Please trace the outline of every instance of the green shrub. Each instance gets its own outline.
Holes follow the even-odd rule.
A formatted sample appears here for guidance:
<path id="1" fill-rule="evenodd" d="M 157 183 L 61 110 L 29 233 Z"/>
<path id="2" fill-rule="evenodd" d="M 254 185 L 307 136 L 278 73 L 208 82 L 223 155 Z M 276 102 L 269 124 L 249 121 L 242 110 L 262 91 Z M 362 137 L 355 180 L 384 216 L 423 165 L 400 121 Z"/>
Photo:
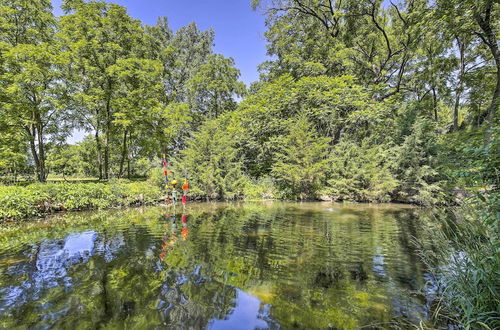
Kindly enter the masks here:
<path id="1" fill-rule="evenodd" d="M 463 167 L 450 168 L 451 175 L 461 178 L 466 185 L 483 187 L 468 198 L 463 206 L 451 217 L 437 218 L 429 229 L 431 241 L 421 243 L 430 247 L 422 249 L 422 257 L 434 272 L 443 291 L 441 295 L 441 306 L 466 329 L 471 328 L 483 328 L 498 329 L 500 325 L 499 277 L 500 263 L 499 234 L 500 222 L 500 193 L 498 189 L 500 178 L 498 174 L 499 159 L 498 154 L 500 147 L 498 127 L 492 127 L 490 134 L 491 140 L 481 146 L 475 141 L 470 141 L 471 147 L 463 146 L 465 158 L 462 163 L 467 165 Z"/>
<path id="2" fill-rule="evenodd" d="M 45 209 L 45 205 L 44 203 L 49 197 L 46 192 L 25 187 L 9 186 L 0 186 L 0 219 L 17 219 L 27 217 L 40 215 Z"/>
<path id="3" fill-rule="evenodd" d="M 163 189 L 165 180 L 164 174 L 162 168 L 157 167 L 150 170 L 147 181 L 152 185 Z"/>
<path id="4" fill-rule="evenodd" d="M 386 202 L 391 200 L 391 196 L 398 184 L 398 182 L 392 173 L 389 164 L 388 159 L 391 155 L 389 147 L 380 146 L 371 147 L 363 146 L 359 146 L 355 143 L 349 142 L 341 142 L 334 147 L 330 155 L 327 186 L 322 192 L 335 200 L 367 201 L 372 202 Z"/>
<path id="5" fill-rule="evenodd" d="M 101 209 L 116 206 L 123 206 L 135 204 L 151 204 L 161 199 L 161 189 L 149 182 L 134 182 L 130 183 L 124 180 L 115 180 L 107 183 L 71 183 L 65 182 L 41 184 L 32 184 L 25 187 L 9 186 L 0 186 L 0 219 L 21 219 L 61 210 Z"/>
<path id="6" fill-rule="evenodd" d="M 158 201 L 162 193 L 160 188 L 152 185 L 146 182 L 135 182 L 123 185 L 124 189 L 124 200 L 126 205 L 134 204 L 138 203 L 145 204 L 150 204 Z"/>
<path id="7" fill-rule="evenodd" d="M 272 199 L 276 198 L 277 194 L 276 189 L 274 182 L 271 177 L 266 176 L 261 178 L 257 180 L 249 180 L 247 184 L 244 189 L 245 200 L 253 200 Z"/>

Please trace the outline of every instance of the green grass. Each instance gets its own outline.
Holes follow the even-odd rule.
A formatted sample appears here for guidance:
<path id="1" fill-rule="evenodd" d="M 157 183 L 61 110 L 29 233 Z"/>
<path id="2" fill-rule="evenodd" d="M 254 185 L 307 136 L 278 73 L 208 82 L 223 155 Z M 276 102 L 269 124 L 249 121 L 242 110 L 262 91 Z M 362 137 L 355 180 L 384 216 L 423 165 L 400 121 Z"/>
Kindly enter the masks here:
<path id="1" fill-rule="evenodd" d="M 500 284 L 498 280 L 500 276 L 500 245 L 498 229 L 498 218 L 492 222 L 488 215 L 473 205 L 468 205 L 452 212 L 452 216 L 438 217 L 428 229 L 432 242 L 427 242 L 428 246 L 422 249 L 422 257 L 434 274 L 440 290 L 436 312 L 441 317 L 451 318 L 466 329 L 500 329 L 500 305 L 499 294 Z"/>

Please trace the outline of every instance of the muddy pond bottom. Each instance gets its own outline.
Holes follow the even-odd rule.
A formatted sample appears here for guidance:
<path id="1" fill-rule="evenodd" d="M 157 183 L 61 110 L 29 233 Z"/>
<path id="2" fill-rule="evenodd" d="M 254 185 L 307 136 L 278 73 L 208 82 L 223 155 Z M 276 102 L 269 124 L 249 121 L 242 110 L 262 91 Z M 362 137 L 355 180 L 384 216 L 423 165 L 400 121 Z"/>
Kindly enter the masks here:
<path id="1" fill-rule="evenodd" d="M 173 207 L 154 207 L 62 214 L 42 220 L 15 224 L 5 224 L 0 227 L 0 328 L 69 329 L 111 328 L 116 329 L 149 329 L 164 328 L 187 329 L 315 329 L 388 328 L 395 326 L 404 328 L 428 320 L 428 306 L 419 291 L 425 286 L 427 275 L 411 242 L 421 234 L 422 216 L 418 209 L 399 205 L 348 205 L 325 203 L 273 203 L 204 203 Z"/>

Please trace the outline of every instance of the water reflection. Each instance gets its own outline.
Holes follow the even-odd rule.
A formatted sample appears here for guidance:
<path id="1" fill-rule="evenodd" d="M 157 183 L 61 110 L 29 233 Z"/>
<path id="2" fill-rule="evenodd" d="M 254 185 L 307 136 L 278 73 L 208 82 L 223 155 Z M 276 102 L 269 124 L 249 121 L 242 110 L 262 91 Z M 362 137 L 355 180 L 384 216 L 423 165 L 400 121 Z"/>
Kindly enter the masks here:
<path id="1" fill-rule="evenodd" d="M 225 329 L 229 330 L 238 329 L 247 329 L 251 330 L 256 329 L 265 329 L 270 328 L 271 325 L 277 327 L 274 323 L 269 314 L 270 310 L 270 306 L 264 304 L 257 298 L 246 293 L 246 292 L 236 289 L 236 297 L 234 303 L 235 304 L 232 312 L 223 319 L 215 319 L 211 321 L 208 326 L 209 329 L 216 329 L 221 330 Z"/>
<path id="2" fill-rule="evenodd" d="M 117 327 L 145 328 L 154 327 L 232 329 L 277 328 L 353 328 L 375 324 L 381 325 L 417 323 L 428 318 L 427 305 L 415 291 L 424 285 L 425 272 L 413 250 L 410 238 L 420 234 L 420 220 L 416 209 L 391 206 L 340 206 L 329 204 L 258 203 L 254 204 L 193 204 L 177 213 L 175 209 L 152 208 L 67 215 L 48 223 L 24 224 L 6 230 L 0 244 L 0 327 Z"/>

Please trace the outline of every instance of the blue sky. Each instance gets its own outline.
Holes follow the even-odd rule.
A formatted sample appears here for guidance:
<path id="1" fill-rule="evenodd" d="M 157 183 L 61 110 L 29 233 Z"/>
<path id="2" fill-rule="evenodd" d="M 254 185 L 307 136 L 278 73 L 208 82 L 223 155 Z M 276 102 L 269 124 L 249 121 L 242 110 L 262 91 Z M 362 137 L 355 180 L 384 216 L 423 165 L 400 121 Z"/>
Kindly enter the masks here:
<path id="1" fill-rule="evenodd" d="M 202 29 L 214 28 L 215 34 L 215 51 L 235 60 L 236 66 L 241 72 L 241 80 L 248 85 L 252 82 L 258 80 L 257 66 L 267 59 L 266 54 L 264 33 L 265 29 L 264 16 L 260 13 L 252 10 L 250 0 L 129 0 L 115 0 L 107 1 L 125 6 L 132 17 L 139 19 L 145 24 L 154 25 L 158 16 L 167 16 L 171 28 L 175 30 L 194 21 Z M 60 6 L 63 0 L 52 0 L 55 14 L 61 16 Z"/>

